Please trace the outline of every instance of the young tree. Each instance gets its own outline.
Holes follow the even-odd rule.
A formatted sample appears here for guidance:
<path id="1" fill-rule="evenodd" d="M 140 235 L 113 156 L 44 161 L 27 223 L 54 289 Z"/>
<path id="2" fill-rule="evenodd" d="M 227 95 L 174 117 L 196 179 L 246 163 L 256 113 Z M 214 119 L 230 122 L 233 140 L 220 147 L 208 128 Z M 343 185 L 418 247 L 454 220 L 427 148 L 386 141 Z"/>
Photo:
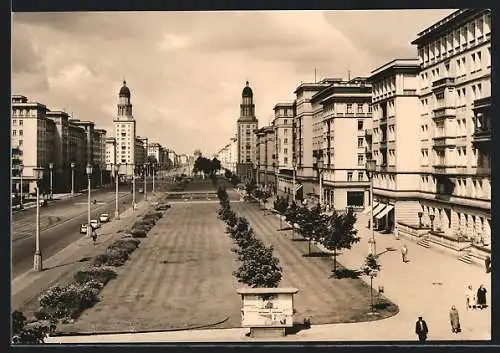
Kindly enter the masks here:
<path id="1" fill-rule="evenodd" d="M 362 269 L 363 273 L 368 276 L 370 277 L 370 293 L 371 305 L 371 309 L 372 313 L 374 311 L 373 296 L 373 278 L 377 276 L 379 271 L 380 271 L 381 267 L 376 256 L 372 254 L 369 254 L 365 259 Z"/>
<path id="2" fill-rule="evenodd" d="M 246 255 L 242 255 L 245 259 L 237 270 L 233 272 L 239 282 L 245 283 L 251 287 L 263 287 L 268 288 L 277 287 L 282 277 L 282 269 L 279 265 L 279 259 L 272 255 L 273 248 L 257 245 L 246 247 Z"/>
<path id="3" fill-rule="evenodd" d="M 280 230 L 282 230 L 282 218 L 286 211 L 288 206 L 288 203 L 286 199 L 281 197 L 279 197 L 274 201 L 274 205 L 273 206 L 275 211 L 278 212 L 278 213 L 280 217 Z"/>
<path id="4" fill-rule="evenodd" d="M 351 208 L 347 212 L 341 213 L 334 211 L 330 217 L 328 217 L 328 225 L 327 230 L 321 240 L 321 244 L 326 248 L 334 252 L 334 263 L 333 272 L 336 273 L 337 267 L 337 251 L 343 249 L 350 249 L 354 243 L 358 243 L 360 239 L 357 235 L 357 231 L 354 227 L 356 221 L 356 217 Z"/>
<path id="5" fill-rule="evenodd" d="M 285 218 L 287 222 L 291 224 L 292 228 L 292 239 L 295 232 L 295 228 L 294 224 L 298 221 L 297 220 L 299 213 L 299 207 L 295 204 L 297 203 L 292 202 L 287 208 L 285 212 Z"/>
<path id="6" fill-rule="evenodd" d="M 225 170 L 224 174 L 225 178 L 230 180 L 232 176 L 232 172 L 228 169 L 225 169 Z"/>
<path id="7" fill-rule="evenodd" d="M 252 180 L 246 184 L 246 192 L 248 197 L 250 197 L 255 194 L 254 193 L 257 188 L 257 186 L 255 180 Z"/>
<path id="8" fill-rule="evenodd" d="M 324 217 L 321 213 L 321 208 L 319 204 L 310 210 L 306 207 L 301 207 L 298 219 L 299 229 L 300 234 L 304 237 L 308 239 L 308 255 L 311 256 L 311 245 L 313 240 L 318 240 L 322 236 L 324 232 L 326 227 L 326 223 Z"/>

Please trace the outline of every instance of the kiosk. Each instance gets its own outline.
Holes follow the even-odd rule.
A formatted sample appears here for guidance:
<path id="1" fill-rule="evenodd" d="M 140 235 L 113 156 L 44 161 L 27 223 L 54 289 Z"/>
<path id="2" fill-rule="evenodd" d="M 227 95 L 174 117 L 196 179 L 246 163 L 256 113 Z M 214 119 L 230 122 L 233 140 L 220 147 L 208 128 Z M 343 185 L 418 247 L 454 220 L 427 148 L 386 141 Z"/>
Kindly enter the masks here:
<path id="1" fill-rule="evenodd" d="M 242 296 L 242 308 L 241 312 L 242 318 L 242 327 L 250 327 L 250 336 L 255 338 L 285 336 L 285 327 L 293 327 L 293 315 L 294 311 L 293 296 L 298 292 L 298 288 L 243 288 L 236 291 Z"/>

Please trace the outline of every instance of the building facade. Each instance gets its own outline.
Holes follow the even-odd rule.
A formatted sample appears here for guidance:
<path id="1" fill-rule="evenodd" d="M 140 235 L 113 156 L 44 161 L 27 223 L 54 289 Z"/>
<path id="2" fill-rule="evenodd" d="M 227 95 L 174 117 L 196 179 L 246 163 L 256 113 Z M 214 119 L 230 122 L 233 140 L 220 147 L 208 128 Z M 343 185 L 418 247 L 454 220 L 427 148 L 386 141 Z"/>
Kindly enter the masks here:
<path id="1" fill-rule="evenodd" d="M 482 248 L 489 248 L 491 241 L 491 131 L 490 118 L 491 96 L 491 10 L 483 9 L 461 9 L 452 14 L 418 34 L 418 38 L 411 43 L 417 46 L 420 63 L 419 87 L 418 91 L 421 112 L 420 117 L 421 132 L 420 137 L 421 166 L 419 194 L 423 222 L 431 226 L 432 230 L 430 235 L 434 239 L 449 239 L 466 238 Z"/>
<path id="2" fill-rule="evenodd" d="M 114 137 L 107 137 L 105 141 L 106 161 L 106 170 L 110 171 L 114 173 L 114 167 L 117 163 L 116 156 L 116 138 Z"/>
<path id="3" fill-rule="evenodd" d="M 255 179 L 255 171 L 254 169 L 256 161 L 256 136 L 254 132 L 258 129 L 258 121 L 255 115 L 255 106 L 253 102 L 253 92 L 249 85 L 248 80 L 242 92 L 242 100 L 240 106 L 240 116 L 237 122 L 238 159 L 237 169 L 237 173 L 241 180 L 245 182 Z"/>
<path id="4" fill-rule="evenodd" d="M 343 210 L 348 207 L 361 210 L 369 203 L 368 194 L 369 180 L 365 172 L 365 156 L 367 143 L 364 129 L 369 128 L 372 115 L 371 110 L 372 88 L 367 79 L 358 77 L 350 80 L 332 79 L 329 85 L 312 96 L 310 101 L 313 108 L 312 122 L 313 126 L 312 137 L 312 149 L 318 176 L 322 178 L 322 187 L 319 191 L 319 185 L 314 185 L 314 193 L 317 199 L 321 191 L 323 204 L 328 204 L 332 209 Z M 322 160 L 322 169 L 318 169 L 318 160 Z"/>
<path id="5" fill-rule="evenodd" d="M 134 164 L 139 163 L 136 158 L 137 156 L 136 148 L 137 144 L 136 137 L 136 122 L 133 116 L 131 100 L 131 94 L 129 89 L 126 85 L 126 81 L 123 81 L 123 85 L 119 92 L 119 100 L 117 106 L 117 115 L 114 122 L 116 145 L 116 159 L 120 167 L 119 174 L 130 178 L 134 172 Z"/>
<path id="6" fill-rule="evenodd" d="M 293 181 L 293 175 L 294 143 L 294 126 L 293 122 L 294 112 L 294 103 L 277 103 L 274 108 L 274 117 L 273 124 L 275 132 L 275 148 L 276 158 L 275 162 L 276 184 L 276 191 L 278 195 L 290 197 L 292 193 Z"/>
<path id="7" fill-rule="evenodd" d="M 373 118 L 372 135 L 372 154 L 378 167 L 373 177 L 374 193 L 374 220 L 376 227 L 393 233 L 396 221 L 406 224 L 418 224 L 418 213 L 421 205 L 415 196 L 416 186 L 420 184 L 421 152 L 419 147 L 421 130 L 420 102 L 417 94 L 418 86 L 418 76 L 420 68 L 418 59 L 395 59 L 372 71 L 370 79 L 373 88 L 372 109 Z"/>
<path id="8" fill-rule="evenodd" d="M 255 131 L 256 137 L 256 147 L 257 155 L 256 154 L 257 177 L 256 182 L 262 186 L 270 187 L 270 189 L 274 190 L 276 180 L 275 167 L 276 164 L 275 159 L 275 150 L 276 146 L 275 137 L 275 129 L 273 125 L 269 125 L 261 128 Z"/>

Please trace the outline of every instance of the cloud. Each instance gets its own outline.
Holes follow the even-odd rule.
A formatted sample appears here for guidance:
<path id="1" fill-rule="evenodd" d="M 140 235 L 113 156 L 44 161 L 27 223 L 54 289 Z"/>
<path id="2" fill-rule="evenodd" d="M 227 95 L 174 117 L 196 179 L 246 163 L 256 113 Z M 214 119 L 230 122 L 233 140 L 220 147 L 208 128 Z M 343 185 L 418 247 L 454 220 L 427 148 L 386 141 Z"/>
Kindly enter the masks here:
<path id="1" fill-rule="evenodd" d="M 112 129 L 121 82 L 125 78 L 131 91 L 138 133 L 177 151 L 190 153 L 198 147 L 207 155 L 216 151 L 234 135 L 240 108 L 241 91 L 247 78 L 252 86 L 260 126 L 268 123 L 276 102 L 294 101 L 293 92 L 300 82 L 313 81 L 315 67 L 319 77 L 346 77 L 349 69 L 352 76 L 366 75 L 374 68 L 395 57 L 415 56 L 415 49 L 409 43 L 423 29 L 448 14 L 452 10 L 410 11 L 283 11 L 223 12 L 194 12 L 16 13 L 13 17 L 12 52 L 12 93 L 23 94 L 52 108 L 73 111 L 78 118 L 95 121 L 100 128 Z"/>

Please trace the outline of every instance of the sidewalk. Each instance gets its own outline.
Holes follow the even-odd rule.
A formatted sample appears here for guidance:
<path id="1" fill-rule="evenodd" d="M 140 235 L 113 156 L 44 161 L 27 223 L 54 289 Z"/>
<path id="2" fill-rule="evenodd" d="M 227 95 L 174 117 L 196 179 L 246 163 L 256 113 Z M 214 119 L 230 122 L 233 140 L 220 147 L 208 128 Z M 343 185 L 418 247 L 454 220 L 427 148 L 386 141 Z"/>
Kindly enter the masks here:
<path id="1" fill-rule="evenodd" d="M 429 341 L 450 340 L 491 340 L 491 309 L 466 311 L 465 306 L 465 288 L 470 283 L 476 291 L 479 284 L 484 284 L 488 291 L 487 303 L 491 304 L 491 285 L 490 274 L 486 274 L 479 266 L 465 264 L 451 255 L 424 248 L 408 240 L 402 239 L 398 240 L 392 235 L 375 233 L 379 257 L 382 267 L 378 277 L 374 279 L 373 287 L 384 286 L 384 295 L 399 306 L 400 311 L 397 315 L 384 320 L 360 323 L 314 325 L 309 329 L 300 331 L 296 334 L 268 341 L 378 341 L 407 340 L 416 343 L 415 324 L 418 316 L 423 316 L 429 327 Z M 234 329 L 218 329 L 90 336 L 49 337 L 46 343 L 155 342 L 236 342 L 255 341 L 245 336 L 249 329 L 238 328 Z M 368 253 L 368 240 L 371 236 L 371 232 L 366 226 L 369 215 L 358 214 L 357 228 L 361 241 L 338 256 L 338 261 L 344 266 L 351 269 L 358 269 Z M 455 304 L 459 312 L 462 332 L 458 334 L 452 333 L 449 321 L 449 308 Z M 407 244 L 409 263 L 402 263 L 400 249 L 403 243 Z M 363 280 L 369 284 L 369 278 L 363 276 Z M 397 250 L 384 252 L 388 247 Z"/>
<path id="2" fill-rule="evenodd" d="M 55 194 L 53 194 L 53 201 L 64 200 L 81 195 L 83 193 L 81 192 L 77 193 L 73 194 L 75 195 L 71 195 L 71 193 Z M 36 201 L 33 201 L 29 202 L 25 202 L 23 205 L 25 210 L 28 209 L 35 208 L 36 206 Z M 12 211 L 19 211 L 18 205 L 14 206 L 12 206 Z"/>
<path id="3" fill-rule="evenodd" d="M 31 309 L 29 303 L 43 291 L 59 281 L 64 281 L 65 277 L 70 276 L 91 257 L 102 252 L 111 242 L 121 237 L 120 230 L 125 230 L 133 224 L 138 217 L 147 211 L 152 202 L 156 202 L 157 196 L 151 199 L 137 203 L 136 210 L 129 208 L 122 213 L 119 220 L 114 220 L 103 225 L 99 232 L 99 236 L 96 245 L 92 244 L 91 240 L 84 235 L 80 239 L 69 245 L 52 256 L 43 261 L 44 271 L 38 272 L 31 270 L 11 280 L 11 302 L 12 310 L 26 305 Z"/>

